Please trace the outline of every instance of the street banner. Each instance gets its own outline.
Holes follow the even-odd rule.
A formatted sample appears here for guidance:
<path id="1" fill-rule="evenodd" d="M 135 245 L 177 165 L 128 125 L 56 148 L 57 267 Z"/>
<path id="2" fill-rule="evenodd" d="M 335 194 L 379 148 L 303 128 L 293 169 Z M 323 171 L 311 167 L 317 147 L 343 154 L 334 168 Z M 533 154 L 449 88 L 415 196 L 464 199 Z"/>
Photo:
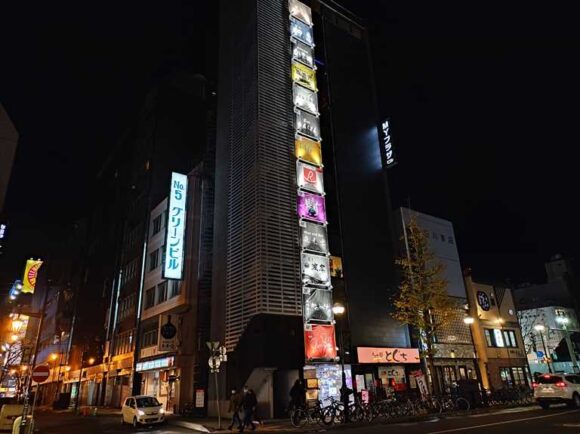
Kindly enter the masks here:
<path id="1" fill-rule="evenodd" d="M 305 295 L 304 306 L 304 318 L 305 322 L 331 322 L 333 318 L 332 311 L 332 291 L 325 289 L 313 289 L 309 295 Z"/>
<path id="2" fill-rule="evenodd" d="M 295 140 L 295 147 L 296 157 L 302 160 L 309 162 L 318 166 L 322 166 L 322 155 L 321 146 L 320 142 L 315 141 L 302 136 L 297 136 Z"/>
<path id="3" fill-rule="evenodd" d="M 311 68 L 315 69 L 314 60 L 314 56 L 312 48 L 300 42 L 296 41 L 293 44 L 292 55 L 292 59 L 300 62 Z"/>
<path id="4" fill-rule="evenodd" d="M 417 386 L 423 398 L 427 398 L 429 395 L 429 391 L 426 380 L 425 376 L 421 373 L 421 374 L 414 377 L 417 384 Z"/>
<path id="5" fill-rule="evenodd" d="M 313 285 L 330 286 L 330 278 L 329 261 L 329 257 L 306 253 L 302 253 L 301 258 L 302 282 L 307 285 Z"/>
<path id="6" fill-rule="evenodd" d="M 315 140 L 321 140 L 320 131 L 320 123 L 319 118 L 307 112 L 297 109 L 295 119 L 296 132 L 311 138 Z"/>
<path id="7" fill-rule="evenodd" d="M 172 172 L 171 179 L 166 229 L 166 239 L 165 256 L 163 264 L 163 277 L 166 279 L 172 279 L 181 280 L 184 266 L 185 240 L 185 230 L 187 214 L 187 202 L 188 180 L 187 175 Z"/>
<path id="8" fill-rule="evenodd" d="M 288 5 L 290 15 L 310 26 L 313 24 L 312 17 L 311 8 L 297 0 L 289 0 Z"/>
<path id="9" fill-rule="evenodd" d="M 322 325 L 314 324 L 314 325 L 305 325 L 305 354 L 307 360 L 334 360 L 337 356 L 337 355 L 334 325 Z"/>
<path id="10" fill-rule="evenodd" d="M 316 72 L 312 69 L 301 63 L 296 62 L 292 62 L 292 80 L 297 83 L 311 90 L 316 92 L 317 90 Z"/>
<path id="11" fill-rule="evenodd" d="M 29 259 L 26 263 L 24 274 L 22 281 L 23 286 L 21 292 L 24 293 L 34 293 L 39 269 L 43 263 L 42 261 L 38 260 Z"/>
<path id="12" fill-rule="evenodd" d="M 290 32 L 291 38 L 302 42 L 312 47 L 314 46 L 314 40 L 312 28 L 306 24 L 298 20 L 293 17 L 290 17 Z"/>
<path id="13" fill-rule="evenodd" d="M 318 101 L 317 94 L 311 90 L 305 88 L 295 83 L 293 85 L 293 98 L 294 106 L 298 108 L 309 112 L 315 115 L 319 115 L 318 106 Z"/>
<path id="14" fill-rule="evenodd" d="M 300 222 L 301 230 L 301 245 L 302 249 L 316 252 L 324 254 L 328 253 L 327 231 L 325 226 L 303 220 Z"/>
<path id="15" fill-rule="evenodd" d="M 297 210 L 299 217 L 304 218 L 322 223 L 326 223 L 326 213 L 324 197 L 318 195 L 305 192 L 299 192 L 297 199 Z"/>
<path id="16" fill-rule="evenodd" d="M 323 173 L 323 169 L 300 161 L 297 161 L 297 184 L 299 188 L 320 194 L 324 194 Z"/>

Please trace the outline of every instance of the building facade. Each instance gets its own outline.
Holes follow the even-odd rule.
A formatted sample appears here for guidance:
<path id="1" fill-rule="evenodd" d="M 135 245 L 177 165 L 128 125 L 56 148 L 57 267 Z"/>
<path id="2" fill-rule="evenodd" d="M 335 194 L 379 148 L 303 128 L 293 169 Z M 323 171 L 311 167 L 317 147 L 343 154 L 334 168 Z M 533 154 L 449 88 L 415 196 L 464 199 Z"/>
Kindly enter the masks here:
<path id="1" fill-rule="evenodd" d="M 472 329 L 482 381 L 485 388 L 495 390 L 504 388 L 521 387 L 531 387 L 531 377 L 528 365 L 524 343 L 512 294 L 509 288 L 490 285 L 474 282 L 470 274 L 466 271 L 465 282 L 469 303 L 469 315 L 473 320 Z"/>
<path id="2" fill-rule="evenodd" d="M 477 377 L 474 347 L 470 326 L 464 322 L 466 312 L 464 307 L 468 302 L 456 240 L 452 222 L 407 208 L 402 207 L 395 211 L 395 219 L 401 254 L 406 254 L 406 237 L 404 228 L 412 218 L 416 218 L 418 225 L 426 232 L 429 248 L 438 262 L 444 265 L 443 278 L 448 282 L 447 291 L 458 306 L 456 313 L 448 324 L 437 333 L 435 346 L 436 352 L 434 363 L 436 367 L 441 390 L 448 390 L 454 384 L 462 380 L 475 380 Z"/>
<path id="3" fill-rule="evenodd" d="M 409 331 L 390 318 L 388 300 L 396 286 L 389 192 L 381 154 L 375 96 L 366 30 L 352 14 L 333 3 L 278 0 L 244 0 L 222 6 L 220 29 L 220 70 L 218 100 L 214 258 L 212 297 L 212 340 L 225 343 L 229 353 L 222 387 L 248 385 L 256 390 L 263 414 L 280 415 L 287 403 L 289 386 L 304 373 L 305 362 L 333 384 L 320 388 L 336 395 L 337 357 L 343 357 L 350 366 L 357 388 L 373 388 L 379 376 L 379 366 L 388 367 L 393 361 L 358 358 L 359 349 L 377 349 L 384 354 L 397 349 L 411 349 Z M 335 321 L 331 309 L 334 302 L 341 302 L 346 308 L 346 319 L 338 320 L 343 340 L 343 354 L 336 354 Z"/>

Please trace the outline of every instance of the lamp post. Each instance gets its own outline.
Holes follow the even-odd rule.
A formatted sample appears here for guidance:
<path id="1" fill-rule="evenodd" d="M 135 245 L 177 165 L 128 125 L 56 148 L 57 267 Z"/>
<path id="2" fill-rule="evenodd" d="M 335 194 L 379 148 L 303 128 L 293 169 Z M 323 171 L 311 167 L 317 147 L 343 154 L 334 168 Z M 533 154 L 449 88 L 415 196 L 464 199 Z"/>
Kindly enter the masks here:
<path id="1" fill-rule="evenodd" d="M 349 422 L 349 397 L 348 388 L 346 382 L 346 376 L 344 362 L 345 355 L 343 337 L 343 328 L 335 318 L 335 323 L 338 327 L 339 335 L 339 355 L 341 363 L 342 377 L 341 394 L 341 398 L 344 408 L 344 421 L 345 423 Z M 339 303 L 335 303 L 332 309 L 334 315 L 340 319 L 346 310 L 344 306 Z"/>
<path id="2" fill-rule="evenodd" d="M 580 372 L 577 361 L 575 353 L 570 336 L 567 326 L 569 322 L 569 318 L 565 316 L 557 316 L 556 321 L 561 325 L 563 330 L 570 358 L 574 372 L 576 373 Z"/>
<path id="3" fill-rule="evenodd" d="M 220 366 L 222 362 L 227 362 L 227 350 L 225 346 L 220 346 L 220 343 L 217 341 L 205 342 L 210 351 L 210 356 L 208 362 L 210 368 L 210 372 L 215 374 L 215 388 L 217 409 L 218 421 L 218 429 L 221 429 L 221 412 L 219 398 L 219 392 L 218 375 Z"/>
<path id="4" fill-rule="evenodd" d="M 482 399 L 484 406 L 488 406 L 487 394 L 483 382 L 478 360 L 477 348 L 473 340 L 473 332 L 470 328 L 474 325 L 475 321 L 474 317 L 470 316 L 466 316 L 463 320 L 465 324 L 469 326 L 471 333 L 472 341 L 474 352 L 475 361 L 474 365 L 476 376 L 479 386 L 481 393 Z"/>
<path id="5" fill-rule="evenodd" d="M 534 328 L 540 335 L 541 340 L 544 352 L 544 357 L 546 357 L 549 373 L 553 373 L 553 371 L 550 363 L 545 341 L 543 333 L 545 329 L 545 326 L 541 324 L 535 324 Z"/>

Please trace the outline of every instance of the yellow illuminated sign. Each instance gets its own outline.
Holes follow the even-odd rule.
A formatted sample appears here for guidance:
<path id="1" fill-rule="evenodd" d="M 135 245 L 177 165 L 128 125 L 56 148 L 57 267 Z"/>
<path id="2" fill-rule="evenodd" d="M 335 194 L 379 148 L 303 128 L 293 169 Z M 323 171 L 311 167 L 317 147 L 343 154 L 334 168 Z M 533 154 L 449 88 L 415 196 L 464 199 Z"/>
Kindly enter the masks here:
<path id="1" fill-rule="evenodd" d="M 314 164 L 320 166 L 322 165 L 321 143 L 301 136 L 297 136 L 295 140 L 295 147 L 296 157 L 300 159 Z"/>
<path id="2" fill-rule="evenodd" d="M 314 91 L 317 91 L 316 75 L 315 71 L 304 65 L 300 63 L 294 62 L 292 64 L 292 80 L 297 83 Z"/>
<path id="3" fill-rule="evenodd" d="M 39 260 L 31 260 L 27 260 L 23 278 L 22 283 L 23 287 L 21 293 L 34 293 L 38 272 L 39 269 L 43 262 Z"/>

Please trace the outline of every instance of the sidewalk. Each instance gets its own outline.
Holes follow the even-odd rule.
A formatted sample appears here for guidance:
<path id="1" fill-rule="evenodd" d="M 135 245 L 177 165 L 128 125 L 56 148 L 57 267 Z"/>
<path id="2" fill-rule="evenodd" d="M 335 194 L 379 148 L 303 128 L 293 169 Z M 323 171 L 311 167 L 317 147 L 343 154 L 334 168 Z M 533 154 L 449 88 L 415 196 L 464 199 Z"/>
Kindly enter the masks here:
<path id="1" fill-rule="evenodd" d="M 169 414 L 167 417 L 168 424 L 185 428 L 200 432 L 211 433 L 238 433 L 237 428 L 231 431 L 227 429 L 231 421 L 229 416 L 222 418 L 221 425 L 222 429 L 218 429 L 218 422 L 217 418 L 192 418 Z M 262 421 L 262 423 L 255 429 L 261 433 L 276 433 L 302 431 L 309 431 L 309 428 L 314 428 L 314 426 L 306 427 L 302 430 L 296 428 L 291 425 L 290 421 L 287 417 L 286 419 L 275 419 Z M 252 432 L 249 428 L 245 432 Z"/>

